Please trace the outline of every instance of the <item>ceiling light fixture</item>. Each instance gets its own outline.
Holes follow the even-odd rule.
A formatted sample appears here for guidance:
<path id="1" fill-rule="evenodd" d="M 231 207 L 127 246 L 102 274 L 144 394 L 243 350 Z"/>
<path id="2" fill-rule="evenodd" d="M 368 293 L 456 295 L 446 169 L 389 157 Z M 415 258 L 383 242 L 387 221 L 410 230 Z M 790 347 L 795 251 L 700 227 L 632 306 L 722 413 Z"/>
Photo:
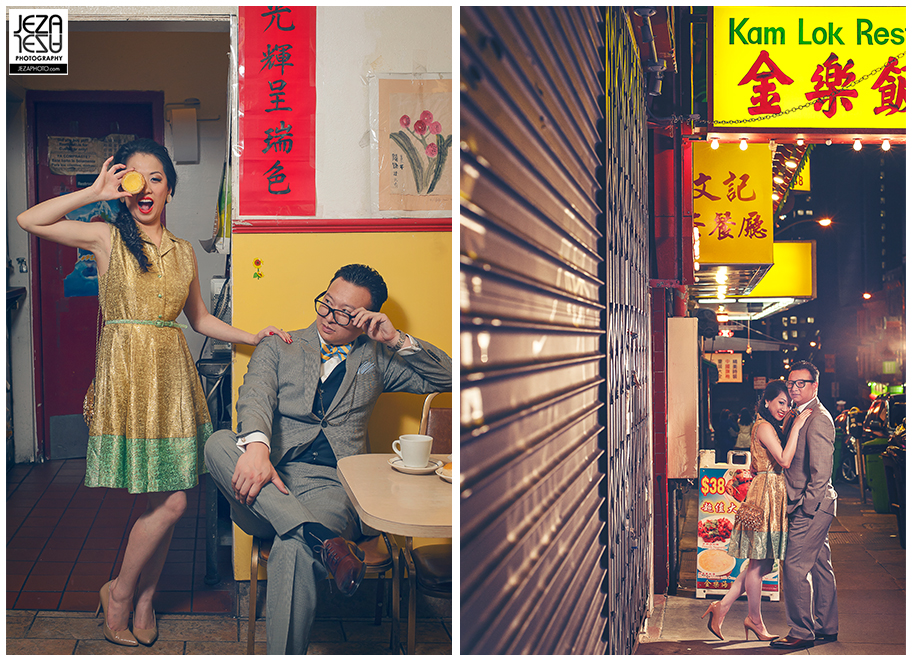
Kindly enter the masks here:
<path id="1" fill-rule="evenodd" d="M 856 151 L 861 151 L 862 149 L 862 145 L 861 140 L 857 138 L 854 142 L 853 145 L 853 149 Z"/>
<path id="2" fill-rule="evenodd" d="M 747 140 L 743 137 L 740 142 L 740 150 L 745 151 L 746 151 L 748 147 Z"/>
<path id="3" fill-rule="evenodd" d="M 881 147 L 883 151 L 889 151 L 891 147 L 890 142 L 888 139 L 884 139 L 884 140 Z"/>
<path id="4" fill-rule="evenodd" d="M 719 140 L 715 138 L 713 138 L 710 143 L 711 149 L 716 150 L 719 148 Z"/>

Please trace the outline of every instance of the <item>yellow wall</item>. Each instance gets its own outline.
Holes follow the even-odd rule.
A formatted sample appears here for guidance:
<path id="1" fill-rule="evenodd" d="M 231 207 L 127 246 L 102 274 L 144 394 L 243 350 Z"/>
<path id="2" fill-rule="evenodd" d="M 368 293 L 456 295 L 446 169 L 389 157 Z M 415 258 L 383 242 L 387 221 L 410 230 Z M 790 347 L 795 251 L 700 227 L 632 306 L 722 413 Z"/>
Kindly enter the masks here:
<path id="1" fill-rule="evenodd" d="M 419 338 L 429 341 L 452 356 L 452 303 L 451 233 L 419 232 L 415 233 L 289 234 L 233 234 L 232 241 L 233 326 L 255 332 L 271 324 L 286 330 L 305 328 L 316 318 L 312 300 L 326 289 L 335 271 L 341 266 L 352 263 L 368 264 L 379 271 L 387 284 L 389 297 L 382 309 L 396 326 Z M 383 394 L 379 400 L 369 425 L 369 452 L 388 453 L 392 443 L 400 434 L 417 431 L 424 396 L 409 394 Z M 250 538 L 234 527 L 235 579 L 249 579 Z M 236 346 L 233 363 L 233 404 L 237 397 L 253 347 Z M 260 259 L 259 278 L 253 261 Z M 447 406 L 449 402 L 436 400 L 434 405 Z"/>

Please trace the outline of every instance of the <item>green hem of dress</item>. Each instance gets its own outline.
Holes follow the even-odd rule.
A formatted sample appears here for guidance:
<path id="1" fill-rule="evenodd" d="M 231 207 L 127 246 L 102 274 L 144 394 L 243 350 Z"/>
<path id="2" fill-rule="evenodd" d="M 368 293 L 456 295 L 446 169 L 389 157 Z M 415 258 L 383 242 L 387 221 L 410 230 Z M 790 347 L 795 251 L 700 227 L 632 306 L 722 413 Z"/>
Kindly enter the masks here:
<path id="1" fill-rule="evenodd" d="M 737 529 L 732 533 L 727 550 L 728 554 L 734 558 L 747 559 L 785 559 L 785 553 L 787 536 L 786 532 L 757 532 Z"/>
<path id="2" fill-rule="evenodd" d="M 207 473 L 203 457 L 203 446 L 214 430 L 210 421 L 198 426 L 196 436 L 159 439 L 128 439 L 122 435 L 105 435 L 89 436 L 85 487 L 103 487 L 117 489 L 127 489 L 130 494 L 179 491 L 195 487 L 199 482 L 199 476 Z M 169 454 L 175 459 L 168 467 L 157 457 L 150 459 L 146 452 L 147 444 L 154 444 L 156 448 L 164 444 L 175 446 L 175 451 Z M 144 469 L 155 464 L 154 473 Z"/>

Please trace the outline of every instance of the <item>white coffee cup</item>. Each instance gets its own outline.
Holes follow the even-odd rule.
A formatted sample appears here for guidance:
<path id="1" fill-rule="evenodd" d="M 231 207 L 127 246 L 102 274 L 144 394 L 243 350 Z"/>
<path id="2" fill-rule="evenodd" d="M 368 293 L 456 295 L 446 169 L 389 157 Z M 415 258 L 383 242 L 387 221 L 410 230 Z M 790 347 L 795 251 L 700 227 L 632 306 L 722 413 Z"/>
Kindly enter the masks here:
<path id="1" fill-rule="evenodd" d="M 414 468 L 425 468 L 429 462 L 430 455 L 433 438 L 427 435 L 411 434 L 400 435 L 399 439 L 393 442 L 393 450 L 401 459 L 405 467 Z"/>

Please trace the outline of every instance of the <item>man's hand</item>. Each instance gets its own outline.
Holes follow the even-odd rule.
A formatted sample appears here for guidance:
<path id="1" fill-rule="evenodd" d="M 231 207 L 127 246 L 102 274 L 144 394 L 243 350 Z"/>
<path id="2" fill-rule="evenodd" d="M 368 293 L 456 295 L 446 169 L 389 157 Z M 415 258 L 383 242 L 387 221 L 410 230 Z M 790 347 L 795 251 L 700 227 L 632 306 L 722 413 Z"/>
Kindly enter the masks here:
<path id="1" fill-rule="evenodd" d="M 284 494 L 290 494 L 269 459 L 269 448 L 265 443 L 254 442 L 247 445 L 245 451 L 238 460 L 232 479 L 232 484 L 235 499 L 248 506 L 253 504 L 256 498 L 264 486 L 271 482 Z"/>
<path id="2" fill-rule="evenodd" d="M 384 313 L 369 311 L 364 308 L 359 308 L 352 311 L 353 318 L 351 324 L 363 330 L 370 339 L 387 345 L 392 347 L 399 341 L 400 333 Z M 408 338 L 404 347 L 411 347 L 411 342 Z"/>

